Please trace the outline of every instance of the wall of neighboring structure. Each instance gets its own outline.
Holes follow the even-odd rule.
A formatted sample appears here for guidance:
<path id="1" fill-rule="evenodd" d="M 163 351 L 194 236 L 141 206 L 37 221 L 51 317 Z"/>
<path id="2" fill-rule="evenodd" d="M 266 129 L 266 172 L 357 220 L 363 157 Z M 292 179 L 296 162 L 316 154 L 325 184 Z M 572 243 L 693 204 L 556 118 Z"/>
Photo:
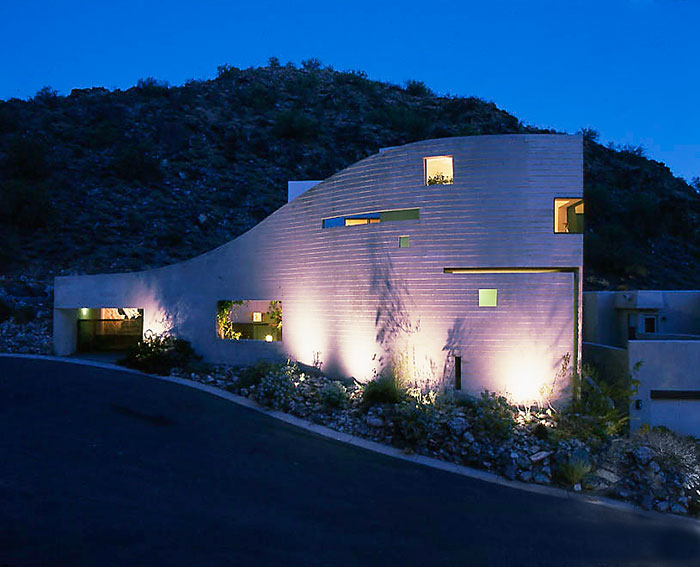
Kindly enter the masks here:
<path id="1" fill-rule="evenodd" d="M 452 380 L 454 353 L 462 353 L 464 389 L 533 392 L 556 372 L 563 355 L 577 351 L 583 235 L 553 233 L 553 198 L 582 196 L 582 143 L 578 136 L 516 135 L 457 138 L 420 142 L 388 150 L 357 163 L 301 194 L 241 237 L 209 253 L 180 264 L 142 273 L 56 278 L 55 305 L 56 309 L 126 305 L 145 309 L 144 329 L 173 329 L 209 360 L 239 363 L 254 356 L 291 356 L 308 364 L 320 358 L 326 371 L 367 379 L 393 356 L 407 356 L 427 381 Z M 283 344 L 217 340 L 215 325 L 216 301 L 223 299 L 277 299 L 283 301 Z M 420 209 L 420 219 L 323 229 L 323 218 L 411 208 Z M 424 157 L 453 155 L 454 184 L 425 186 Z M 559 268 L 563 271 L 528 273 L 446 273 L 444 268 Z M 479 288 L 498 289 L 498 307 L 478 307 Z M 398 248 L 398 236 L 410 236 L 410 248 Z"/>
<path id="2" fill-rule="evenodd" d="M 700 437 L 700 399 L 693 399 L 691 392 L 700 393 L 700 340 L 679 341 L 675 340 L 643 340 L 629 341 L 628 348 L 630 369 L 640 363 L 635 377 L 640 381 L 639 390 L 632 403 L 630 413 L 632 430 L 636 430 L 643 423 L 651 425 L 663 425 L 681 433 Z M 654 399 L 653 392 L 666 392 Z M 641 400 L 641 408 L 637 409 L 635 401 Z"/>
<path id="3" fill-rule="evenodd" d="M 623 347 L 627 344 L 630 321 L 635 327 L 637 335 L 644 335 L 643 319 L 646 314 L 656 316 L 657 324 L 656 336 L 700 335 L 700 291 L 695 290 L 663 291 L 632 290 L 610 292 L 584 292 L 583 297 L 584 314 L 583 323 L 584 332 L 583 340 L 587 342 Z M 648 334 L 646 338 L 655 338 Z"/>

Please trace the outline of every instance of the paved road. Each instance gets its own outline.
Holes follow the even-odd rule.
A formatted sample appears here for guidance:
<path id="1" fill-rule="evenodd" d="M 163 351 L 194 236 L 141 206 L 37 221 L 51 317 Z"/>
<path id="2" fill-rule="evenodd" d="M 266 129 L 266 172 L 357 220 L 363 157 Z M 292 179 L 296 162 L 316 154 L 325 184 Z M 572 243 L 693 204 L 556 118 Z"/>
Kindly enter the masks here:
<path id="1" fill-rule="evenodd" d="M 415 465 L 328 440 L 208 394 L 163 381 L 117 371 L 53 362 L 0 357 L 0 565 L 186 565 L 363 566 L 514 565 L 700 565 L 700 546 L 697 530 L 585 503 L 524 492 Z"/>

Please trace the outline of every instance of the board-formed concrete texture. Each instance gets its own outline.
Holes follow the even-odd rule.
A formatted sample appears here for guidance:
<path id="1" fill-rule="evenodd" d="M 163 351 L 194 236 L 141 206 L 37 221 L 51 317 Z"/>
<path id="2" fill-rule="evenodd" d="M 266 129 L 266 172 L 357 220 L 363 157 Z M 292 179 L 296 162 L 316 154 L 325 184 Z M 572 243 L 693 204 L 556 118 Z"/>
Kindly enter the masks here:
<path id="1" fill-rule="evenodd" d="M 76 349 L 76 323 L 80 308 L 127 307 L 144 309 L 144 330 L 169 331 L 189 341 L 209 362 L 248 363 L 258 359 L 288 356 L 302 362 L 322 364 L 323 371 L 364 381 L 392 361 L 412 367 L 417 383 L 452 384 L 455 374 L 455 360 L 461 360 L 462 389 L 475 394 L 485 389 L 509 393 L 516 399 L 534 399 L 542 386 L 550 387 L 565 354 L 575 363 L 580 354 L 582 234 L 554 233 L 554 199 L 582 199 L 582 144 L 580 136 L 552 135 L 501 135 L 437 139 L 391 148 L 364 159 L 303 192 L 246 233 L 219 248 L 182 263 L 144 272 L 55 278 L 54 348 L 57 354 L 69 354 Z M 283 342 L 219 339 L 216 324 L 217 302 L 221 300 L 280 300 L 283 308 Z M 426 157 L 452 157 L 453 184 L 426 185 Z M 554 389 L 566 386 L 560 378 Z"/>

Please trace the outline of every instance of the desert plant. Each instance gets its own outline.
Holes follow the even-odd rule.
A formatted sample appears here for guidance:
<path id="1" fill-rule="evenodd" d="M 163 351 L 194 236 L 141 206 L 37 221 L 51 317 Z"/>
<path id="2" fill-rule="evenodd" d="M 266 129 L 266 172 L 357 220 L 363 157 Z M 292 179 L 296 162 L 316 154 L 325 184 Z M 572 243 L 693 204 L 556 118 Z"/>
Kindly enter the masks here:
<path id="1" fill-rule="evenodd" d="M 344 385 L 339 382 L 333 381 L 323 386 L 319 392 L 319 399 L 321 402 L 327 409 L 342 408 L 347 405 L 349 398 L 347 391 Z"/>
<path id="2" fill-rule="evenodd" d="M 650 448 L 656 454 L 656 459 L 664 469 L 676 471 L 680 475 L 683 485 L 687 489 L 700 489 L 700 446 L 695 439 L 679 435 L 664 427 L 655 427 L 651 428 L 647 426 L 636 432 L 633 441 Z"/>
<path id="3" fill-rule="evenodd" d="M 234 330 L 234 324 L 231 319 L 236 310 L 248 302 L 241 300 L 221 300 L 217 302 L 217 312 L 216 319 L 218 336 L 222 339 L 233 340 L 239 340 L 243 333 Z"/>
<path id="4" fill-rule="evenodd" d="M 166 332 L 158 334 L 149 330 L 144 334 L 144 338 L 127 352 L 124 358 L 116 362 L 121 365 L 140 370 L 144 372 L 165 375 L 170 374 L 173 368 L 186 368 L 191 363 L 201 360 L 201 356 L 196 355 L 189 342 L 175 337 Z"/>
<path id="5" fill-rule="evenodd" d="M 253 386 L 257 386 L 261 381 L 263 377 L 271 373 L 278 373 L 281 369 L 283 365 L 279 362 L 264 361 L 260 361 L 254 365 L 246 367 L 240 370 L 238 374 L 238 378 L 236 382 L 236 386 L 238 390 L 243 389 L 247 389 Z"/>
<path id="6" fill-rule="evenodd" d="M 567 421 L 572 434 L 580 436 L 584 434 L 594 435 L 602 439 L 623 433 L 627 430 L 629 419 L 629 405 L 632 397 L 639 383 L 634 376 L 642 363 L 638 363 L 634 368 L 631 375 L 615 379 L 602 379 L 596 369 L 587 365 L 583 366 L 580 375 L 575 372 L 572 380 L 580 389 L 580 395 L 573 398 L 570 404 L 562 413 L 562 424 L 566 426 Z"/>
<path id="7" fill-rule="evenodd" d="M 151 184 L 161 180 L 163 174 L 160 161 L 156 155 L 155 147 L 143 141 L 133 145 L 125 145 L 116 152 L 111 164 L 111 169 L 114 174 L 122 180 L 139 182 L 145 185 Z"/>
<path id="8" fill-rule="evenodd" d="M 385 403 L 390 404 L 395 404 L 401 401 L 404 391 L 403 387 L 396 375 L 389 369 L 384 369 L 386 370 L 366 384 L 363 389 L 362 398 L 363 406 L 367 408 L 373 405 Z"/>
<path id="9" fill-rule="evenodd" d="M 0 322 L 4 321 L 9 319 L 12 314 L 12 306 L 7 302 L 4 299 L 0 298 Z"/>
<path id="10" fill-rule="evenodd" d="M 263 405 L 279 411 L 286 411 L 290 410 L 293 404 L 293 398 L 296 388 L 294 377 L 297 368 L 293 365 L 285 365 L 276 372 L 272 371 L 265 375 L 255 389 L 254 396 L 257 401 Z"/>
<path id="11" fill-rule="evenodd" d="M 426 404 L 415 401 L 415 399 L 409 399 L 398 404 L 395 409 L 393 420 L 396 433 L 398 438 L 403 440 L 410 446 L 414 448 L 426 441 L 437 428 L 436 415 L 436 410 L 433 404 Z"/>
<path id="12" fill-rule="evenodd" d="M 515 426 L 515 417 L 517 413 L 517 408 L 509 403 L 506 397 L 492 392 L 484 391 L 479 398 L 466 398 L 460 399 L 459 403 L 467 412 L 473 424 L 473 431 L 477 434 L 495 440 L 504 440 L 511 436 Z"/>
<path id="13" fill-rule="evenodd" d="M 438 185 L 453 184 L 453 178 L 444 174 L 441 171 L 433 176 L 428 177 L 427 185 Z"/>
<path id="14" fill-rule="evenodd" d="M 281 301 L 276 300 L 272 300 L 269 304 L 267 312 L 267 315 L 271 325 L 277 330 L 282 330 L 282 305 Z"/>
<path id="15" fill-rule="evenodd" d="M 574 454 L 571 456 L 558 467 L 556 471 L 558 478 L 564 483 L 570 486 L 580 484 L 584 476 L 590 472 L 592 467 L 589 461 Z"/>

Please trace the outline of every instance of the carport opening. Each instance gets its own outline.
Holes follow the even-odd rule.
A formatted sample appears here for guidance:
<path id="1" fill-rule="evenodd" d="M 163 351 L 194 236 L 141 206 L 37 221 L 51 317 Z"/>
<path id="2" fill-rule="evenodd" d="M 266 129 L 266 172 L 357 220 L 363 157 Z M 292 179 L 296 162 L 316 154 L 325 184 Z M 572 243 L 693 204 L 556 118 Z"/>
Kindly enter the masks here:
<path id="1" fill-rule="evenodd" d="M 78 310 L 78 319 L 77 348 L 78 352 L 110 351 L 120 351 L 125 350 L 135 345 L 142 339 L 143 331 L 144 310 L 140 308 L 122 307 L 108 308 L 82 308 Z"/>

